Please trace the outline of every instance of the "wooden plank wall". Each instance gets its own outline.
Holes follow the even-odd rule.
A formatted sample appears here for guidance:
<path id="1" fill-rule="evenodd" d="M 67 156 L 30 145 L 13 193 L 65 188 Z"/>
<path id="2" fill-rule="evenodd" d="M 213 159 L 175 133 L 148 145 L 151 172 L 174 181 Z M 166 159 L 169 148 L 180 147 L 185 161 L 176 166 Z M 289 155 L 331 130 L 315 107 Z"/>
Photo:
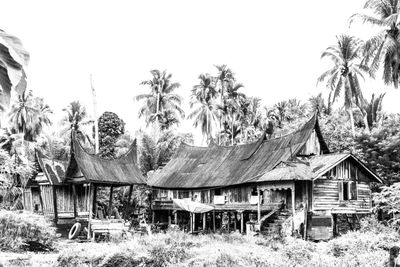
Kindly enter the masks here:
<path id="1" fill-rule="evenodd" d="M 369 182 L 360 170 L 349 161 L 344 161 L 326 175 L 314 181 L 313 192 L 313 210 L 329 210 L 333 208 L 336 208 L 345 204 L 346 207 L 360 209 L 368 209 L 372 208 L 371 191 L 369 186 Z M 342 200 L 340 192 L 341 184 L 344 181 L 349 181 L 357 184 L 357 200 Z"/>
<path id="2" fill-rule="evenodd" d="M 28 188 L 24 189 L 24 199 L 23 197 L 24 205 L 24 209 L 28 211 L 33 211 L 33 204 L 31 188 Z"/>
<path id="3" fill-rule="evenodd" d="M 215 190 L 173 190 L 157 189 L 153 189 L 153 200 L 170 200 L 174 198 L 180 198 L 180 199 L 185 197 L 190 198 L 194 201 L 203 203 L 208 204 L 213 204 Z M 220 194 L 226 197 L 226 204 L 249 204 L 250 199 L 254 189 L 257 187 L 253 186 L 247 185 L 245 186 L 241 186 L 225 188 L 220 188 Z M 263 190 L 262 194 L 263 202 L 264 204 L 279 203 L 283 200 L 287 203 L 287 196 L 291 192 L 287 190 L 280 190 L 274 189 L 272 190 Z"/>
<path id="4" fill-rule="evenodd" d="M 50 215 L 54 213 L 53 190 L 56 189 L 57 201 L 57 207 L 59 213 L 73 213 L 74 209 L 73 204 L 72 185 L 60 186 L 53 187 L 52 185 L 41 185 L 41 194 L 43 201 L 43 209 L 45 215 Z M 87 203 L 88 201 L 87 192 L 87 188 L 81 185 L 76 185 L 77 192 L 77 196 L 78 212 L 88 212 L 87 206 L 88 207 Z"/>

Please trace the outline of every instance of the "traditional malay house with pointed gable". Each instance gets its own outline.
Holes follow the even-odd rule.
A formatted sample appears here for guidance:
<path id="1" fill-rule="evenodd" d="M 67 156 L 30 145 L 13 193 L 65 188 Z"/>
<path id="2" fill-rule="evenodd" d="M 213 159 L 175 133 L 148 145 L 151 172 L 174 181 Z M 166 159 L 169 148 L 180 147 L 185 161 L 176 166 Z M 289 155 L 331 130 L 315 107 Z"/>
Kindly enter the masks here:
<path id="1" fill-rule="evenodd" d="M 370 213 L 372 207 L 370 182 L 381 182 L 380 178 L 364 164 L 352 154 L 331 154 L 321 132 L 317 116 L 313 115 L 298 131 L 273 139 L 266 139 L 265 135 L 254 143 L 227 147 L 212 144 L 208 147 L 196 147 L 182 144 L 172 159 L 149 179 L 148 183 L 153 189 L 153 222 L 179 225 L 192 231 L 203 230 L 233 230 L 243 232 L 249 232 L 254 229 L 267 233 L 281 229 L 282 223 L 292 217 L 291 230 L 306 238 L 317 240 L 330 238 L 345 229 L 357 227 L 357 218 Z"/>
<path id="2" fill-rule="evenodd" d="M 141 184 L 145 185 L 145 181 L 137 165 L 137 160 L 136 143 L 134 142 L 125 154 L 115 159 L 103 159 L 96 155 L 92 155 L 85 150 L 73 134 L 72 141 L 72 145 L 70 158 L 65 161 L 52 160 L 39 151 L 35 152 L 43 174 L 39 174 L 36 178 L 37 189 L 30 188 L 33 195 L 33 190 L 37 190 L 40 200 L 40 208 L 46 216 L 51 217 L 56 223 L 64 223 L 69 224 L 80 219 L 88 219 L 90 220 L 96 216 L 96 199 L 98 187 L 110 187 L 110 198 L 108 210 L 110 215 L 112 194 L 115 187 L 126 186 L 130 186 L 129 195 L 129 201 L 132 194 L 132 189 L 133 185 Z"/>

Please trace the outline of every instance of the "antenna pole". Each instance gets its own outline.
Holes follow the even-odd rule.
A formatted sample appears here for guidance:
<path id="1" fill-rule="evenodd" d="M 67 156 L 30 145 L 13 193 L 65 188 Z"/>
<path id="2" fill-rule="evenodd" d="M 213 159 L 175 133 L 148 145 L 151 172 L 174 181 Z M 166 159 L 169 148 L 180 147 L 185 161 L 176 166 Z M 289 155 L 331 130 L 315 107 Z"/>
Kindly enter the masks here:
<path id="1" fill-rule="evenodd" d="M 94 89 L 93 83 L 92 74 L 90 74 L 90 79 L 92 92 L 93 102 L 93 112 L 95 127 L 95 153 L 98 154 L 99 152 L 99 141 L 98 130 L 99 132 L 98 126 L 97 107 L 97 101 L 95 87 Z"/>

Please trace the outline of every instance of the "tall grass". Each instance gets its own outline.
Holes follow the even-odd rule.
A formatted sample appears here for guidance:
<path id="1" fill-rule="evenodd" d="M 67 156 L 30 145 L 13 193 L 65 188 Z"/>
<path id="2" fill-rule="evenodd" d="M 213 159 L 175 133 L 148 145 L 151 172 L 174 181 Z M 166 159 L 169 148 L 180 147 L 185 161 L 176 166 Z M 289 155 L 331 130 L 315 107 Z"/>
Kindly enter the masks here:
<path id="1" fill-rule="evenodd" d="M 53 241 L 55 237 L 55 230 L 46 219 L 42 216 L 27 212 L 16 212 L 4 210 L 0 210 L 0 249 L 4 251 L 13 251 L 36 250 L 50 250 L 52 247 Z"/>
<path id="2" fill-rule="evenodd" d="M 388 248 L 400 241 L 399 235 L 394 231 L 375 222 L 363 224 L 362 231 L 352 232 L 327 242 L 315 243 L 289 237 L 279 240 L 260 237 L 249 237 L 238 234 L 212 235 L 214 234 L 194 236 L 178 231 L 170 231 L 165 234 L 154 234 L 150 236 L 137 236 L 121 242 L 105 243 L 75 244 L 73 248 L 62 251 L 58 258 L 58 266 L 157 266 L 161 267 L 166 266 L 311 266 L 325 266 L 329 267 L 350 266 L 382 266 L 388 258 Z"/>

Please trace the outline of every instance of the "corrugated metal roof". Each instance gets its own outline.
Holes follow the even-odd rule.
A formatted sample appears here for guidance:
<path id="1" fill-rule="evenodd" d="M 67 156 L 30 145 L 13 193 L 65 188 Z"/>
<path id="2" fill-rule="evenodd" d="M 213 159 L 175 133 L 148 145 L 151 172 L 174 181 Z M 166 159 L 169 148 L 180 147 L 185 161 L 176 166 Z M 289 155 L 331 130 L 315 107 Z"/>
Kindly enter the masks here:
<path id="1" fill-rule="evenodd" d="M 133 143 L 132 145 L 126 154 L 116 159 L 104 159 L 86 152 L 77 139 L 73 137 L 73 155 L 80 169 L 84 176 L 86 181 L 96 183 L 121 185 L 144 184 L 146 183 L 142 174 L 137 165 L 136 152 L 136 148 Z"/>
<path id="2" fill-rule="evenodd" d="M 157 172 L 149 179 L 148 184 L 153 187 L 170 188 L 197 188 L 216 187 L 241 184 L 253 181 L 268 171 L 272 170 L 278 163 L 288 160 L 297 154 L 303 147 L 314 130 L 320 138 L 318 120 L 315 114 L 304 126 L 297 131 L 292 133 L 275 139 L 265 140 L 263 136 L 259 141 L 250 144 L 226 147 L 218 146 L 214 144 L 208 147 L 195 147 L 184 144 L 178 149 L 174 156 L 166 165 L 162 170 Z M 323 140 L 319 138 L 322 149 L 327 152 L 327 147 Z"/>
<path id="3" fill-rule="evenodd" d="M 317 179 L 331 169 L 336 166 L 340 163 L 349 158 L 353 159 L 360 167 L 370 173 L 370 177 L 375 179 L 380 182 L 382 182 L 380 178 L 355 157 L 352 153 L 338 153 L 336 154 L 331 154 L 317 155 L 310 158 L 305 161 L 299 162 L 284 162 L 279 166 L 265 173 L 261 176 L 253 181 L 256 182 L 275 181 L 284 180 L 312 180 Z"/>
<path id="4" fill-rule="evenodd" d="M 255 182 L 276 181 L 282 181 L 305 180 L 312 180 L 314 175 L 311 168 L 308 164 L 295 162 L 291 162 L 275 168 L 267 172 L 259 178 L 255 180 Z"/>

